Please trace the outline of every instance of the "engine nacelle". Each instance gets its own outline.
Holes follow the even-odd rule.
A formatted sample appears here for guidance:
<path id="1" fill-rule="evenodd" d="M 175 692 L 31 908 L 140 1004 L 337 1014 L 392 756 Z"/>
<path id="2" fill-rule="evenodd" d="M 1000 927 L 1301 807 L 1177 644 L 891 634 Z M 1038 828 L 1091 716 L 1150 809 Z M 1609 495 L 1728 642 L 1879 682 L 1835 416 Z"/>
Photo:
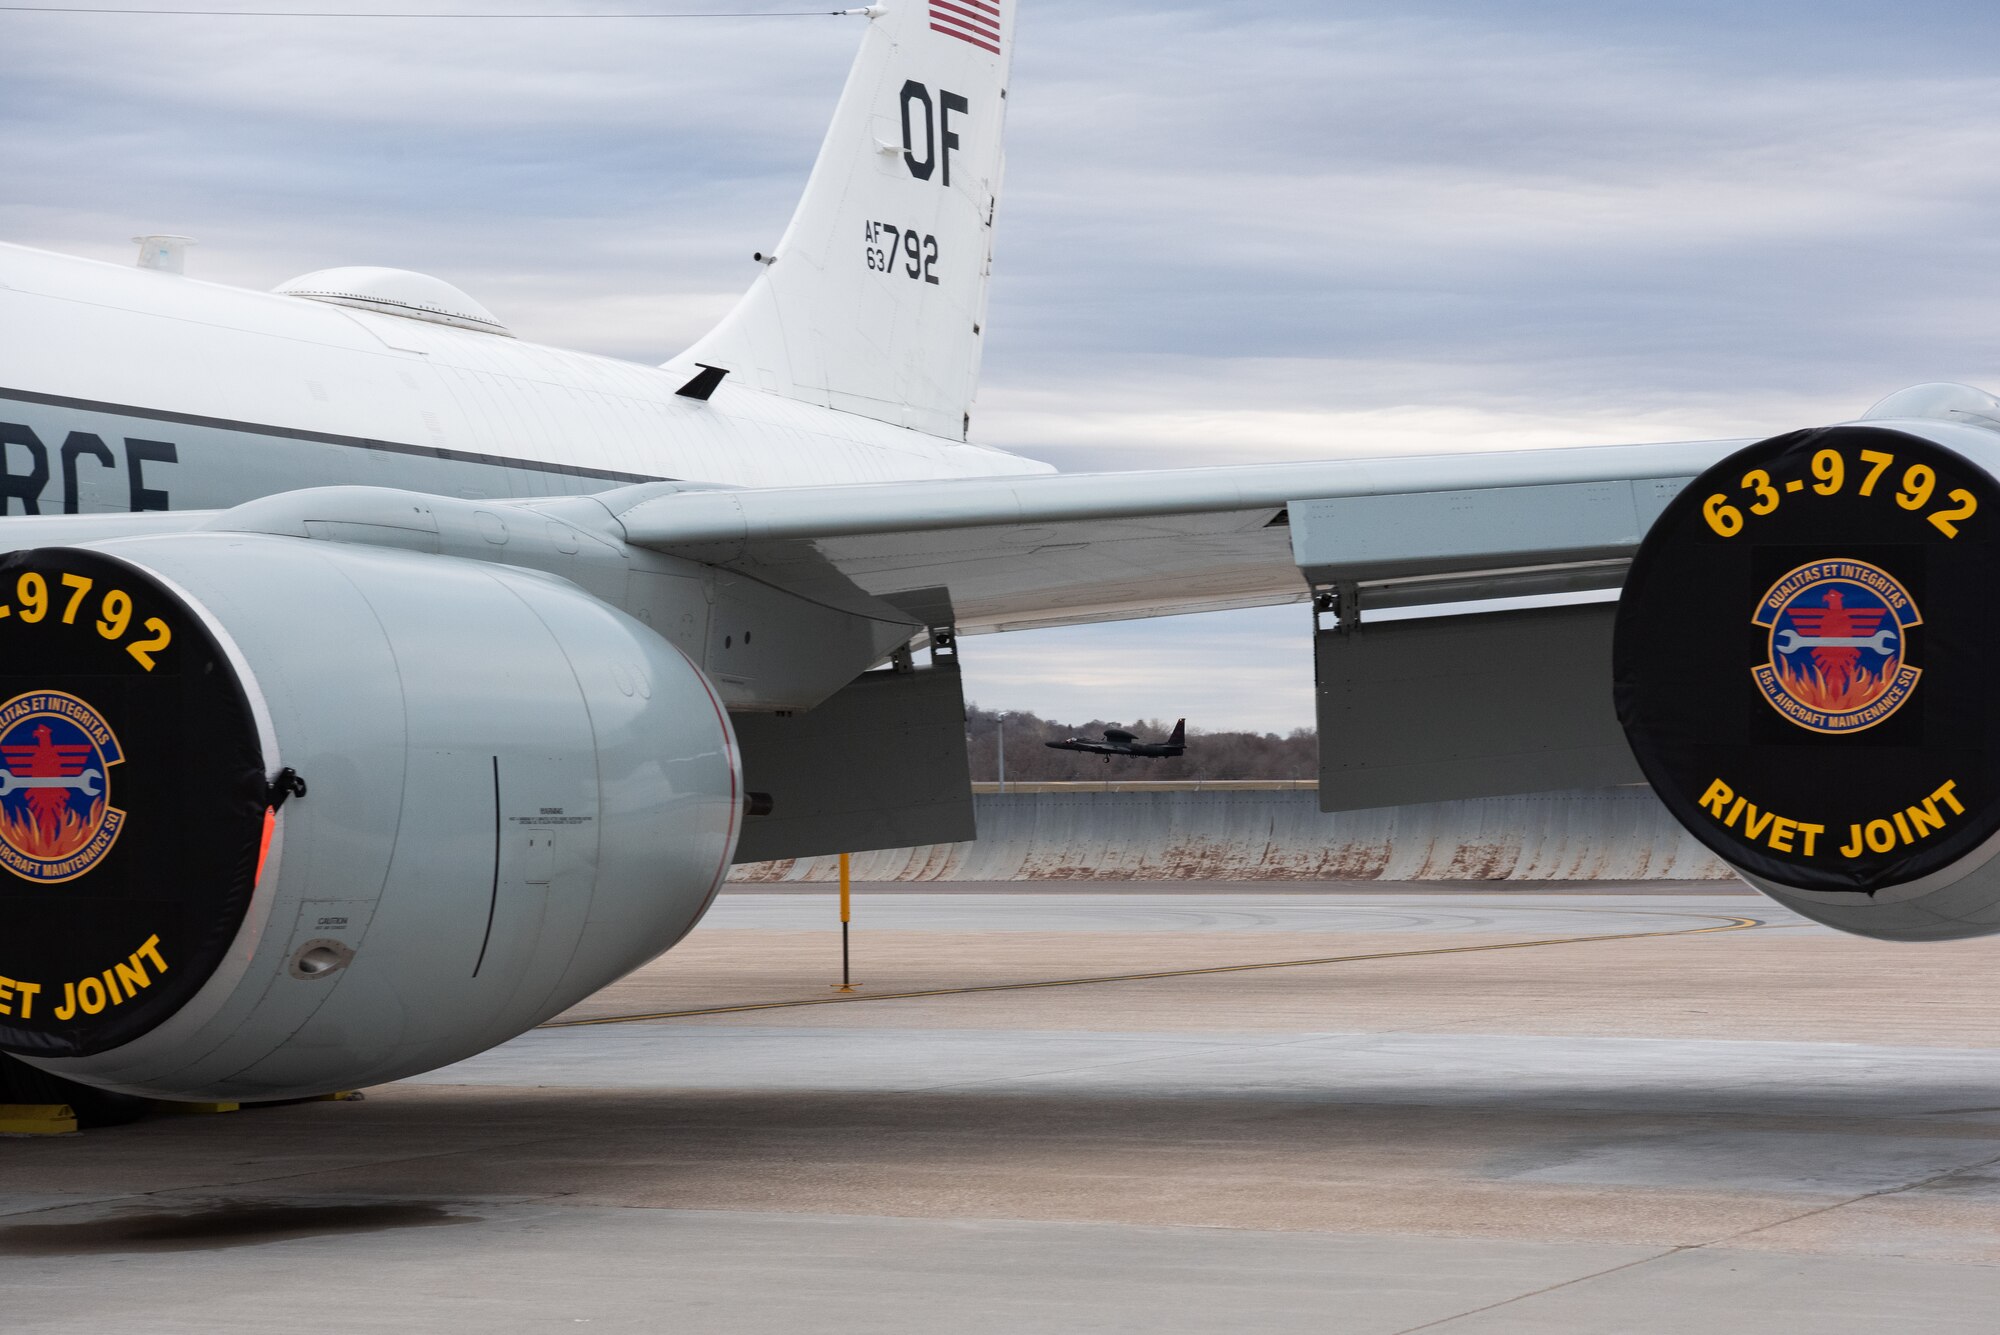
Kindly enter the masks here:
<path id="1" fill-rule="evenodd" d="M 741 817 L 737 752 L 728 719 L 697 667 L 650 629 L 561 580 L 512 567 L 333 542 L 196 532 L 18 552 L 0 559 L 0 1047 L 64 1077 L 135 1094 L 209 1100 L 294 1098 L 394 1079 L 464 1058 L 530 1028 L 668 948 L 695 924 L 727 872 Z"/>
<path id="2" fill-rule="evenodd" d="M 1874 421 L 1787 434 L 1741 450 L 1702 474 L 1664 511 L 1637 553 L 1620 603 L 1614 654 L 1618 714 L 1643 772 L 1677 819 L 1753 884 L 1802 914 L 1853 933 L 1903 941 L 2000 933 L 2000 615 L 2000 439 L 1986 417 L 1953 406 L 1977 392 L 1961 390 L 1933 420 Z M 1923 386 L 1883 405 L 1944 389 Z"/>

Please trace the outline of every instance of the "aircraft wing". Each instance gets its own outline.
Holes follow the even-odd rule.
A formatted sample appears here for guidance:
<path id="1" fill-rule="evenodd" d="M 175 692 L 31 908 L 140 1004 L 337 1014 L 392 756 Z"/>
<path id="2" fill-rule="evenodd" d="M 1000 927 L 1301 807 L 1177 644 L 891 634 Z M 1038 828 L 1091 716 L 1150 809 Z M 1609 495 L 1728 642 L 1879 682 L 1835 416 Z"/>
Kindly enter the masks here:
<path id="1" fill-rule="evenodd" d="M 1713 441 L 1414 457 L 1402 456 L 1175 470 L 652 494 L 620 509 L 615 493 L 606 498 L 632 543 L 721 567 L 841 610 L 973 633 L 1302 601 L 1318 589 L 1342 594 L 1344 617 L 1382 608 L 1616 587 L 1632 552 L 1654 517 L 1687 479 L 1745 441 Z"/>
<path id="2" fill-rule="evenodd" d="M 975 633 L 1312 600 L 1322 805 L 1329 810 L 1632 781 L 1637 775 L 1610 705 L 1610 620 L 1605 605 L 1565 606 L 1554 595 L 1618 588 L 1643 534 L 1686 481 L 1745 442 L 1722 441 L 1413 457 L 1370 457 L 1238 467 L 755 489 L 690 488 L 655 483 L 578 498 L 483 503 L 365 488 L 324 488 L 269 497 L 226 512 L 13 518 L 5 536 L 25 548 L 194 527 L 314 537 L 492 559 L 496 505 L 520 506 L 618 531 L 627 543 L 727 571 L 793 598 L 768 610 L 803 649 L 750 676 L 699 630 L 682 646 L 711 670 L 731 709 L 808 709 L 828 730 L 846 726 L 824 703 L 830 679 L 878 660 L 890 645 L 923 629 Z M 505 549 L 507 561 L 557 571 L 593 589 L 592 561 L 616 571 L 604 592 L 618 598 L 626 566 L 614 551 L 570 559 L 575 541 L 536 555 L 536 527 L 518 525 Z M 1514 609 L 1477 616 L 1375 617 L 1383 611 L 1488 605 L 1515 598 Z M 937 717 L 963 714 L 955 685 Z M 749 746 L 762 724 L 738 720 Z M 924 842 L 899 828 L 891 843 Z"/>

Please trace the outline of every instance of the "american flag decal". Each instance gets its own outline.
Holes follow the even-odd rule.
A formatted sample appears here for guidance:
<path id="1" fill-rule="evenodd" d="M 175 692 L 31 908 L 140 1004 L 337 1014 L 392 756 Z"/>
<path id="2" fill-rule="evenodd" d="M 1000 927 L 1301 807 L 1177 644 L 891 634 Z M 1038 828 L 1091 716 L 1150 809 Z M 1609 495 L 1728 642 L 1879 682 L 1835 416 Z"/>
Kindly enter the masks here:
<path id="1" fill-rule="evenodd" d="M 930 26 L 934 31 L 957 38 L 995 54 L 1000 54 L 1000 0 L 929 0 Z"/>

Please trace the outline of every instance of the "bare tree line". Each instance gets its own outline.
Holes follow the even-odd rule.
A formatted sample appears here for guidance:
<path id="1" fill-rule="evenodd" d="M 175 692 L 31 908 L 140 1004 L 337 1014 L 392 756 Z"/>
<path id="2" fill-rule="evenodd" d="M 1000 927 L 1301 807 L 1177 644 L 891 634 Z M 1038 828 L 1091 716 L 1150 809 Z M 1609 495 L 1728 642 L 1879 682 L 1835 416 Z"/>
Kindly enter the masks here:
<path id="1" fill-rule="evenodd" d="M 1105 758 L 1049 749 L 1042 743 L 1074 736 L 1097 740 L 1107 728 L 1120 727 L 1134 731 L 1142 741 L 1165 740 L 1174 720 L 1140 719 L 1127 722 L 1097 719 L 1077 724 L 1049 721 L 1029 712 L 1005 713 L 1006 778 L 1011 782 L 1078 780 L 1170 780 L 1309 779 L 1317 776 L 1318 751 L 1315 729 L 1299 728 L 1286 735 L 1237 731 L 1207 731 L 1189 723 L 1186 739 L 1187 752 L 1183 757 L 1159 759 Z M 976 782 L 997 780 L 1001 712 L 969 706 L 966 721 L 971 775 Z"/>

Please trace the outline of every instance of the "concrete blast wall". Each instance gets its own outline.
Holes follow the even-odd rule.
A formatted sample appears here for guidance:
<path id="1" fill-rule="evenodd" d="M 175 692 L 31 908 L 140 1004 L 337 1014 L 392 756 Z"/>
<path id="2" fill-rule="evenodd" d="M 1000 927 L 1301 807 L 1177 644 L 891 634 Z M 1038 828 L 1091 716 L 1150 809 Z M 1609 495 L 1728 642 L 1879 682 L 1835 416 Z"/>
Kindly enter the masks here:
<path id="1" fill-rule="evenodd" d="M 1730 880 L 1730 869 L 1674 822 L 1647 787 L 1634 787 L 1452 802 L 1338 814 L 1321 813 L 1311 786 L 1226 788 L 1182 786 L 1107 790 L 1036 784 L 975 793 L 977 841 L 853 854 L 852 875 L 860 881 L 980 881 L 1134 879 L 1299 880 Z M 740 883 L 837 880 L 836 856 L 739 865 L 731 877 Z"/>

